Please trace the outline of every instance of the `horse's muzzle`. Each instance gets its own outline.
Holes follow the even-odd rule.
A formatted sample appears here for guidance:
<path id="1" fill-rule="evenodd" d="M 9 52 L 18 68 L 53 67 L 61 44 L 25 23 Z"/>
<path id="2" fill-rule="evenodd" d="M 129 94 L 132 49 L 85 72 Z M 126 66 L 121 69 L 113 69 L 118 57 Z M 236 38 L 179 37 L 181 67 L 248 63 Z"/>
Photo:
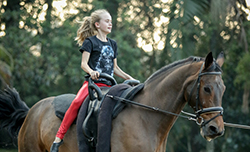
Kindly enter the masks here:
<path id="1" fill-rule="evenodd" d="M 211 141 L 211 140 L 223 135 L 224 133 L 224 127 L 220 127 L 216 125 L 210 124 L 207 125 L 201 128 L 201 134 L 207 141 Z"/>

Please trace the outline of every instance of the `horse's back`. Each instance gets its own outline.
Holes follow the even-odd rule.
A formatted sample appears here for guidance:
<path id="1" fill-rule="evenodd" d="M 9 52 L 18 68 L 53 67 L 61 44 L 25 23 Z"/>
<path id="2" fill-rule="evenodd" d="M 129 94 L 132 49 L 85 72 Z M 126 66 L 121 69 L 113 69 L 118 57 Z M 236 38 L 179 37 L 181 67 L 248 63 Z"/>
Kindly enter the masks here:
<path id="1" fill-rule="evenodd" d="M 50 97 L 42 100 L 35 104 L 29 111 L 21 128 L 19 132 L 18 141 L 18 147 L 20 152 L 30 152 L 28 151 L 44 152 L 49 151 L 50 147 L 52 144 L 59 127 L 61 123 L 61 120 L 55 115 L 55 111 L 53 106 L 52 103 L 55 97 Z M 75 125 L 71 125 L 73 126 L 67 131 L 69 132 L 65 135 L 64 144 L 59 148 L 60 152 L 62 152 L 79 151 L 74 147 L 77 147 Z"/>

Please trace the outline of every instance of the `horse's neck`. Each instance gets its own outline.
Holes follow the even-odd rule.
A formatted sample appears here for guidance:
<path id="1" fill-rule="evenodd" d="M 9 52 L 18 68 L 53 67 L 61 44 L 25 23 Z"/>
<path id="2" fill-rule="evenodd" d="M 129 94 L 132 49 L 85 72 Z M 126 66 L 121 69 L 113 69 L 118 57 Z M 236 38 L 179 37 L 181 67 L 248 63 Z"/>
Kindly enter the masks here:
<path id="1" fill-rule="evenodd" d="M 185 99 L 184 98 L 185 85 L 184 84 L 188 83 L 188 78 L 192 75 L 194 75 L 197 70 L 196 71 L 192 71 L 189 69 L 194 69 L 189 65 L 185 65 L 183 66 L 178 68 L 171 72 L 171 73 L 164 76 L 161 76 L 160 80 L 151 83 L 146 85 L 147 92 L 150 92 L 150 99 L 145 102 L 150 105 L 171 112 L 179 114 L 184 107 L 186 103 Z M 158 131 L 158 132 L 162 139 L 166 138 L 177 117 L 169 115 L 161 114 L 160 115 L 160 116 L 156 118 L 155 117 L 155 121 L 159 122 Z"/>
<path id="2" fill-rule="evenodd" d="M 146 88 L 150 90 L 151 96 L 156 100 L 152 101 L 153 100 L 148 101 L 150 105 L 152 105 L 163 108 L 166 110 L 171 109 L 171 112 L 175 106 L 180 107 L 180 105 L 185 105 L 185 101 L 183 99 L 184 92 L 183 92 L 185 88 L 184 84 L 186 84 L 190 76 L 195 74 L 197 70 L 193 71 L 189 70 L 192 69 L 189 65 L 185 65 L 176 69 L 170 73 L 165 75 L 163 75 L 154 82 L 149 83 L 151 84 L 146 84 Z M 178 110 L 181 111 L 181 110 L 182 109 Z M 177 111 L 172 111 L 175 112 Z"/>

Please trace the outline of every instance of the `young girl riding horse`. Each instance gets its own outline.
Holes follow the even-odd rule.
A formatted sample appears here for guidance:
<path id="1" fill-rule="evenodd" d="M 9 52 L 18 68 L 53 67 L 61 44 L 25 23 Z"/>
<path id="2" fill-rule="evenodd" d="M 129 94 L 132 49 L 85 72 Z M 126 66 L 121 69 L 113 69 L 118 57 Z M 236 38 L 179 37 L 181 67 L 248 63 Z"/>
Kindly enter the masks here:
<path id="1" fill-rule="evenodd" d="M 112 27 L 112 18 L 108 11 L 103 9 L 95 10 L 91 15 L 84 18 L 81 26 L 78 30 L 76 39 L 78 44 L 81 45 L 80 51 L 82 54 L 81 68 L 87 73 L 86 79 L 92 78 L 98 87 L 106 86 L 110 87 L 111 83 L 107 80 L 103 78 L 98 79 L 100 73 L 105 73 L 111 76 L 114 74 L 124 79 L 133 79 L 132 77 L 121 70 L 117 64 L 117 57 L 116 59 L 117 51 L 117 45 L 115 41 L 109 38 L 107 38 L 107 34 L 111 33 Z M 85 81 L 75 97 L 66 113 L 57 133 L 54 141 L 50 149 L 51 152 L 58 152 L 59 146 L 63 143 L 63 139 L 65 134 L 77 116 L 78 111 L 84 100 L 88 94 L 88 83 L 89 82 Z"/>

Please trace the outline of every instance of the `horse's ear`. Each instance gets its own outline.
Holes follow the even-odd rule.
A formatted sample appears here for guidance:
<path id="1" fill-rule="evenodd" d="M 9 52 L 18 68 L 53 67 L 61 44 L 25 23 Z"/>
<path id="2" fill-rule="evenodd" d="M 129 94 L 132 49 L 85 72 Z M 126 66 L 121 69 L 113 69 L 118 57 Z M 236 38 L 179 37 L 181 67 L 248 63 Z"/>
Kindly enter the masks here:
<path id="1" fill-rule="evenodd" d="M 208 53 L 205 59 L 205 66 L 204 70 L 205 70 L 209 67 L 210 67 L 211 64 L 213 64 L 213 56 L 211 51 L 210 53 Z"/>
<path id="2" fill-rule="evenodd" d="M 218 56 L 216 61 L 219 66 L 222 67 L 222 66 L 224 62 L 224 52 L 221 52 Z"/>

